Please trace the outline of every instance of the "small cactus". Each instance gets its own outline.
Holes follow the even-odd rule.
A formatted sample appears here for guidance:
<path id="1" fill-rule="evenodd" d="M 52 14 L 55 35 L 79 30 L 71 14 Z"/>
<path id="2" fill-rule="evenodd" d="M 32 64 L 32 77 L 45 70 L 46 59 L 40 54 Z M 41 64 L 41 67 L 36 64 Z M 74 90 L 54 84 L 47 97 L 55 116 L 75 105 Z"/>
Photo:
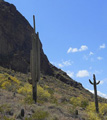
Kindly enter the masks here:
<path id="1" fill-rule="evenodd" d="M 14 92 L 13 95 L 13 97 L 16 97 L 16 92 Z"/>
<path id="2" fill-rule="evenodd" d="M 97 88 L 96 84 L 97 86 L 100 82 L 101 81 L 96 82 L 96 78 L 94 73 L 93 75 L 93 82 L 94 80 L 93 84 L 92 82 L 89 78 L 89 81 L 94 87 L 95 100 L 95 102 L 96 112 L 99 113 L 98 101 L 97 94 Z"/>
<path id="3" fill-rule="evenodd" d="M 24 117 L 25 111 L 24 113 L 24 109 L 21 109 L 21 115 L 20 113 L 21 117 Z"/>
<path id="4" fill-rule="evenodd" d="M 17 119 L 19 119 L 23 120 L 24 115 L 25 117 L 25 113 L 24 109 L 21 109 L 21 110 L 18 116 L 17 115 Z"/>
<path id="5" fill-rule="evenodd" d="M 75 115 L 78 115 L 78 110 L 75 110 Z"/>

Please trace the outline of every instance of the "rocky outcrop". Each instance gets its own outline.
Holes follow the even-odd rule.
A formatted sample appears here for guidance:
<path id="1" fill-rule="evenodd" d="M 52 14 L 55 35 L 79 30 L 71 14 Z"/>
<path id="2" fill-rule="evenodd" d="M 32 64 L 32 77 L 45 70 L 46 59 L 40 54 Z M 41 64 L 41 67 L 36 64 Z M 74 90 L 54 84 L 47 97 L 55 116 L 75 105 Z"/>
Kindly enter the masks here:
<path id="1" fill-rule="evenodd" d="M 7 67 L 5 68 L 10 68 L 16 71 L 24 72 L 25 73 L 29 71 L 30 69 L 30 57 L 31 43 L 32 39 L 33 29 L 30 25 L 28 21 L 19 13 L 14 5 L 8 3 L 1 0 L 0 5 L 0 66 Z M 82 88 L 82 85 L 73 80 L 69 77 L 68 77 L 66 73 L 61 70 L 57 68 L 51 64 L 49 62 L 46 55 L 44 53 L 42 47 L 42 43 L 40 47 L 41 65 L 41 72 L 45 75 L 51 75 L 63 82 L 70 85 L 78 88 Z"/>
<path id="2" fill-rule="evenodd" d="M 4 0 L 0 0 L 0 2 L 4 2 Z"/>
<path id="3" fill-rule="evenodd" d="M 1 66 L 13 69 L 16 71 L 26 72 L 29 71 L 30 55 L 31 45 L 33 29 L 32 28 L 26 19 L 17 11 L 15 6 L 6 2 L 2 2 L 4 1 L 0 2 L 0 64 Z M 42 47 L 42 43 L 41 45 L 41 72 L 45 74 L 49 74 L 51 75 L 53 73 L 50 67 L 49 62 L 46 56 L 43 52 Z"/>

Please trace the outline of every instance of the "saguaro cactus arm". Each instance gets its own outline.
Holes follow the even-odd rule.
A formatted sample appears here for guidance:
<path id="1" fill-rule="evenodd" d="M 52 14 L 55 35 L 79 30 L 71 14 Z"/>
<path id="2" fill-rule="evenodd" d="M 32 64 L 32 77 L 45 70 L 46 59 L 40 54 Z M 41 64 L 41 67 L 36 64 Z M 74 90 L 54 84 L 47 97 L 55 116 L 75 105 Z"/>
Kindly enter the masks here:
<path id="1" fill-rule="evenodd" d="M 95 84 L 97 85 L 101 82 L 99 81 Z"/>
<path id="2" fill-rule="evenodd" d="M 89 78 L 89 82 L 93 85 L 94 85 L 94 82 L 93 84 Z"/>

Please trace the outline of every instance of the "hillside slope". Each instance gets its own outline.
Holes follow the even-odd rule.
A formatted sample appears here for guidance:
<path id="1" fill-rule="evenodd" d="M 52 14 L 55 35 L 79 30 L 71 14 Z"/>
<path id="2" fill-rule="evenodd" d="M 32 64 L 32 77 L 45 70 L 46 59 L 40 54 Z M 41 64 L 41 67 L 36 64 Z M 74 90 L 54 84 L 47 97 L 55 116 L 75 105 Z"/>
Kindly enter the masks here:
<path id="1" fill-rule="evenodd" d="M 28 22 L 17 10 L 15 6 L 6 2 L 0 2 L 0 66 L 2 66 L 6 68 L 10 68 L 16 71 L 19 71 L 25 73 L 29 72 L 30 56 L 31 45 L 33 29 Z M 42 47 L 42 43 L 40 48 L 41 54 L 41 73 L 45 74 L 46 75 L 54 76 L 55 78 L 59 79 L 63 82 L 71 85 L 72 86 L 82 89 L 83 88 L 81 84 L 71 79 L 66 73 L 52 65 L 48 60 L 47 56 L 44 53 Z"/>
<path id="2" fill-rule="evenodd" d="M 107 100 L 105 99 L 99 98 L 99 104 L 100 114 L 96 115 L 94 102 L 93 95 L 84 89 L 78 89 L 72 86 L 65 84 L 58 79 L 54 77 L 48 75 L 44 75 L 42 74 L 37 86 L 38 96 L 37 103 L 36 105 L 32 99 L 32 87 L 33 86 L 28 83 L 28 78 L 30 77 L 30 73 L 26 74 L 25 74 L 1 67 L 0 68 L 0 120 L 106 120 L 107 116 Z M 24 117 L 20 116 L 21 109 L 24 109 L 25 113 Z"/>
<path id="3" fill-rule="evenodd" d="M 10 67 L 15 70 L 18 71 L 25 72 L 29 71 L 30 55 L 31 45 L 33 29 L 32 28 L 26 19 L 17 11 L 15 6 L 6 2 L 1 2 L 0 5 L 0 65 L 4 66 L 9 68 Z M 43 73 L 52 74 L 52 70 L 50 69 L 49 62 L 47 58 L 43 52 L 42 47 L 42 43 L 41 46 L 41 70 Z"/>
<path id="4" fill-rule="evenodd" d="M 3 120 L 17 120 L 15 119 L 22 120 L 20 119 L 31 120 L 73 120 L 88 120 L 95 119 L 99 120 L 107 118 L 107 109 L 106 111 L 107 105 L 104 103 L 107 103 L 107 100 L 100 97 L 98 97 L 100 104 L 100 114 L 96 115 L 95 111 L 94 102 L 94 95 L 87 90 L 83 88 L 82 84 L 77 82 L 71 78 L 63 71 L 59 69 L 54 66 L 49 62 L 47 57 L 44 53 L 42 47 L 42 42 L 40 47 L 41 61 L 41 75 L 40 80 L 38 83 L 38 104 L 35 104 L 32 98 L 32 87 L 29 83 L 29 79 L 31 75 L 29 70 L 30 62 L 30 54 L 32 37 L 33 29 L 30 25 L 28 21 L 18 12 L 15 6 L 4 1 L 0 0 L 0 119 Z M 24 118 L 21 117 L 20 114 L 21 109 L 25 109 L 25 114 Z M 96 116 L 98 118 L 95 118 L 95 114 Z M 91 117 L 88 119 L 89 115 Z"/>

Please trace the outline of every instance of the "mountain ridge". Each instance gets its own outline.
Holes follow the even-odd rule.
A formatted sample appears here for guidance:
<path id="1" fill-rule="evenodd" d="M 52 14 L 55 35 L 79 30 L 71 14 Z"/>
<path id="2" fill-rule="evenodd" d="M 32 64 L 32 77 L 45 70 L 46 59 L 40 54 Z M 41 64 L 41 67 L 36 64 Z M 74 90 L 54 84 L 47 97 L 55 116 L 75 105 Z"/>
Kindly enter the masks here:
<path id="1" fill-rule="evenodd" d="M 33 29 L 29 23 L 24 17 L 24 16 L 19 13 L 14 5 L 4 1 L 0 3 L 0 65 L 7 68 L 10 68 L 16 71 L 20 71 L 21 72 L 26 73 L 30 71 L 30 57 L 31 43 L 32 39 Z M 78 88 L 80 87 L 83 88 L 82 84 L 79 83 L 75 81 L 66 74 L 66 73 L 52 65 L 49 61 L 47 57 L 44 53 L 42 47 L 42 42 L 40 47 L 41 63 L 41 72 L 44 74 L 50 75 L 54 76 L 63 82 L 67 84 L 73 85 Z"/>

